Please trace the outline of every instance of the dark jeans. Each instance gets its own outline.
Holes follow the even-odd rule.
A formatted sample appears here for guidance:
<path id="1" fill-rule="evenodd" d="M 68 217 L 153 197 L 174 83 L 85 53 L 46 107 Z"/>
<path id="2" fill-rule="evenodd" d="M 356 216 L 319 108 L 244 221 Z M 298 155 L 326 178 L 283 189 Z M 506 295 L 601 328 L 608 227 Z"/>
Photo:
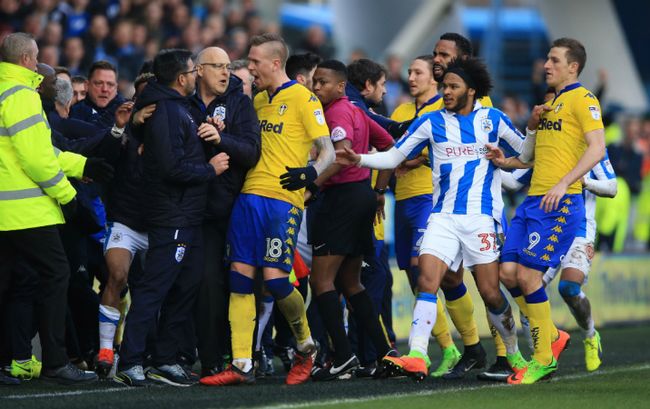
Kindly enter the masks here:
<path id="1" fill-rule="evenodd" d="M 132 303 L 126 322 L 124 338 L 120 353 L 120 369 L 124 370 L 143 363 L 147 334 L 157 320 L 157 331 L 152 360 L 155 365 L 171 365 L 177 363 L 177 357 L 187 321 L 190 320 L 202 274 L 204 258 L 202 244 L 202 231 L 200 227 L 172 228 L 155 227 L 148 230 L 149 244 L 143 276 L 133 282 L 131 287 Z"/>
<path id="2" fill-rule="evenodd" d="M 11 289 L 7 284 L 16 265 L 16 261 L 23 260 L 29 268 L 37 272 L 40 280 L 36 302 L 36 313 L 38 317 L 38 328 L 43 351 L 43 367 L 48 368 L 55 368 L 65 365 L 68 361 L 65 346 L 65 322 L 68 282 L 70 271 L 57 226 L 46 226 L 36 228 L 12 231 L 0 231 L 0 299 L 0 307 L 6 306 L 7 294 Z M 6 322 L 4 327 L 11 326 L 11 322 Z"/>
<path id="3" fill-rule="evenodd" d="M 230 337 L 228 316 L 229 294 L 229 270 L 225 259 L 226 241 L 226 236 L 228 229 L 228 220 L 206 220 L 203 225 L 203 241 L 206 254 L 201 283 L 195 309 L 195 318 L 198 354 L 203 368 L 211 368 L 223 365 L 223 357 L 228 351 L 230 344 Z"/>

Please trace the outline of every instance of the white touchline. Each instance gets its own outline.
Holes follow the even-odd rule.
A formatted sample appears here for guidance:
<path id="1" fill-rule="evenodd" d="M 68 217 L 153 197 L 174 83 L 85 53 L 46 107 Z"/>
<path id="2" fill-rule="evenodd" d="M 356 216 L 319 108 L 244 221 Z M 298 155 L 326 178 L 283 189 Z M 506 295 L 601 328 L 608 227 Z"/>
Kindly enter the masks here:
<path id="1" fill-rule="evenodd" d="M 283 404 L 267 406 L 253 406 L 254 408 L 277 409 L 292 409 L 305 408 L 316 405 L 322 405 L 326 406 L 347 403 L 356 403 L 391 398 L 414 396 L 425 396 L 463 391 L 470 391 L 493 388 L 517 387 L 501 383 L 496 384 L 488 384 L 480 386 L 451 388 L 447 389 L 434 389 L 417 392 L 403 393 L 393 393 L 385 395 L 340 399 L 325 400 L 318 402 L 309 402 L 290 404 Z M 0 396 L 0 402 L 4 400 L 13 400 L 75 396 L 100 393 L 135 391 L 140 391 L 144 388 L 113 387 L 115 388 L 92 389 L 72 391 L 32 394 L 18 394 L 14 395 Z M 602 370 L 592 373 L 582 373 L 555 377 L 550 382 L 578 379 L 602 375 L 650 369 L 650 364 L 644 364 L 627 367 L 619 367 L 606 370 Z M 148 390 L 152 388 L 161 388 L 164 386 L 151 386 L 143 389 Z M 251 406 L 240 407 L 250 409 Z"/>

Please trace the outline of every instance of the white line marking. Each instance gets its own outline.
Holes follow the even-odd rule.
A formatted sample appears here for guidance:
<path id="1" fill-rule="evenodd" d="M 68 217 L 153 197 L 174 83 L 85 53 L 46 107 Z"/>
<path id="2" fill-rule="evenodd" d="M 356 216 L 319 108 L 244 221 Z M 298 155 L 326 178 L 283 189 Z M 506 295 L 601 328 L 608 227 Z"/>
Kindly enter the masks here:
<path id="1" fill-rule="evenodd" d="M 449 393 L 471 391 L 484 389 L 512 387 L 503 383 L 496 383 L 477 386 L 427 390 L 418 392 L 400 393 L 393 393 L 385 395 L 340 399 L 334 399 L 315 402 L 306 402 L 291 404 L 285 404 L 266 406 L 256 406 L 257 408 L 278 409 L 291 409 L 304 408 L 315 405 L 321 405 L 326 406 L 347 403 L 354 403 L 401 397 L 426 396 Z M 113 387 L 109 388 L 82 390 L 62 392 L 41 393 L 37 394 L 23 394 L 0 396 L 0 400 L 14 400 L 57 397 L 76 396 L 98 393 L 124 392 L 129 391 L 144 390 L 158 387 L 153 385 L 145 388 Z M 602 370 L 591 373 L 580 373 L 571 375 L 559 376 L 552 379 L 551 382 L 556 382 L 566 380 L 582 379 L 595 376 L 650 369 L 650 364 L 643 364 L 626 367 L 620 367 Z M 243 406 L 240 408 L 250 408 L 250 406 Z"/>
<path id="2" fill-rule="evenodd" d="M 426 396 L 450 393 L 471 391 L 484 389 L 517 387 L 503 383 L 496 383 L 479 386 L 451 388 L 447 389 L 436 389 L 417 392 L 401 393 L 393 393 L 388 395 L 370 396 L 353 398 L 325 400 L 317 402 L 306 402 L 291 404 L 285 404 L 265 406 L 259 406 L 256 408 L 273 409 L 293 409 L 304 408 L 316 405 L 321 406 L 328 406 L 351 403 L 355 403 L 375 401 L 385 399 L 403 397 Z M 650 364 L 644 364 L 635 366 L 614 368 L 607 370 L 603 370 L 590 373 L 582 373 L 551 378 L 551 382 L 580 379 L 601 375 L 612 374 L 650 369 Z M 245 407 L 240 408 L 250 408 L 250 406 Z"/>

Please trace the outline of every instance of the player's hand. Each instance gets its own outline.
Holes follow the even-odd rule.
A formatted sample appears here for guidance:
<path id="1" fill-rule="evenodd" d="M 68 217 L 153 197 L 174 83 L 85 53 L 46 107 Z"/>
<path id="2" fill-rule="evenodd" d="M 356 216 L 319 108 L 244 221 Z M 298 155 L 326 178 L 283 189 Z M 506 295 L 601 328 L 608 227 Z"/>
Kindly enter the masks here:
<path id="1" fill-rule="evenodd" d="M 213 124 L 204 122 L 198 128 L 197 134 L 201 138 L 206 142 L 210 142 L 217 145 L 221 142 L 221 137 L 217 128 Z"/>
<path id="2" fill-rule="evenodd" d="M 143 125 L 146 120 L 152 115 L 156 108 L 156 104 L 150 104 L 141 109 L 137 111 L 133 114 L 132 123 L 137 126 Z"/>
<path id="3" fill-rule="evenodd" d="M 208 117 L 206 120 L 207 122 L 215 126 L 219 132 L 223 131 L 225 129 L 225 125 L 224 121 L 216 117 Z"/>
<path id="4" fill-rule="evenodd" d="M 529 119 L 527 126 L 528 130 L 534 131 L 536 130 L 541 120 L 541 118 L 545 113 L 553 110 L 553 108 L 547 105 L 538 105 L 534 106 Z"/>
<path id="5" fill-rule="evenodd" d="M 118 107 L 115 113 L 115 125 L 119 128 L 124 128 L 127 124 L 131 115 L 134 106 L 134 102 L 128 101 Z"/>
<path id="6" fill-rule="evenodd" d="M 485 156 L 487 160 L 491 160 L 495 166 L 500 167 L 504 166 L 506 162 L 505 154 L 498 147 L 487 144 L 485 146 L 488 150 Z"/>
<path id="7" fill-rule="evenodd" d="M 557 209 L 561 200 L 567 192 L 568 185 L 561 180 L 560 182 L 551 188 L 542 199 L 540 203 L 540 208 L 543 208 L 546 213 L 553 211 Z"/>
<path id="8" fill-rule="evenodd" d="M 357 154 L 349 147 L 345 147 L 344 149 L 335 151 L 336 155 L 336 159 L 335 162 L 340 165 L 345 166 L 356 165 L 360 162 L 361 156 Z"/>
<path id="9" fill-rule="evenodd" d="M 414 120 L 412 119 L 402 122 L 393 122 L 388 124 L 387 130 L 392 137 L 397 141 L 406 131 Z"/>
<path id="10" fill-rule="evenodd" d="M 378 225 L 379 224 L 384 220 L 385 220 L 385 196 L 386 195 L 377 193 L 377 204 L 376 217 L 374 221 L 374 225 Z"/>
<path id="11" fill-rule="evenodd" d="M 222 152 L 212 157 L 209 161 L 209 163 L 214 169 L 216 174 L 219 175 L 226 171 L 229 167 L 229 155 L 224 152 Z"/>
<path id="12" fill-rule="evenodd" d="M 286 172 L 280 176 L 280 183 L 284 189 L 292 191 L 301 189 L 314 182 L 318 175 L 316 170 L 313 166 L 309 166 L 301 168 L 291 168 L 285 166 Z"/>

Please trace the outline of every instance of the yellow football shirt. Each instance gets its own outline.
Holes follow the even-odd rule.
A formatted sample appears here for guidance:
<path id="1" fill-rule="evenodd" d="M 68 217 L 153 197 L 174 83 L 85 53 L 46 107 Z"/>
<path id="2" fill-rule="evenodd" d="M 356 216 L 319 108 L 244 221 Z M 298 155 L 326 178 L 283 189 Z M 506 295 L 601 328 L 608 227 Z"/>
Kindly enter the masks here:
<path id="1" fill-rule="evenodd" d="M 587 132 L 604 128 L 602 120 L 599 102 L 593 94 L 579 83 L 575 83 L 566 87 L 551 101 L 546 103 L 554 109 L 543 115 L 537 131 L 535 150 L 535 162 L 529 195 L 544 195 L 574 168 L 585 151 L 587 146 L 584 136 Z M 583 192 L 580 180 L 568 187 L 567 193 L 574 194 Z"/>
<path id="2" fill-rule="evenodd" d="M 408 172 L 404 175 L 396 179 L 395 194 L 395 200 L 403 200 L 417 196 L 427 194 L 432 194 L 433 190 L 431 169 L 427 166 L 421 166 Z M 398 106 L 391 115 L 391 119 L 398 122 L 403 122 L 420 116 L 423 114 L 442 109 L 444 106 L 441 95 L 436 95 L 421 107 L 419 111 L 416 111 L 415 102 L 404 103 Z M 482 106 L 493 107 L 490 97 L 484 97 L 478 100 Z M 428 147 L 422 151 L 422 155 L 428 155 Z"/>
<path id="3" fill-rule="evenodd" d="M 261 132 L 261 156 L 256 166 L 248 172 L 242 192 L 286 201 L 301 209 L 304 209 L 304 189 L 294 191 L 284 190 L 280 184 L 280 175 L 286 173 L 285 167 L 306 167 L 310 150 L 315 139 L 329 136 L 329 130 L 325 120 L 323 108 L 317 97 L 305 87 L 292 80 L 284 84 L 270 97 L 267 91 L 260 92 L 254 99 L 254 107 L 257 114 Z"/>

